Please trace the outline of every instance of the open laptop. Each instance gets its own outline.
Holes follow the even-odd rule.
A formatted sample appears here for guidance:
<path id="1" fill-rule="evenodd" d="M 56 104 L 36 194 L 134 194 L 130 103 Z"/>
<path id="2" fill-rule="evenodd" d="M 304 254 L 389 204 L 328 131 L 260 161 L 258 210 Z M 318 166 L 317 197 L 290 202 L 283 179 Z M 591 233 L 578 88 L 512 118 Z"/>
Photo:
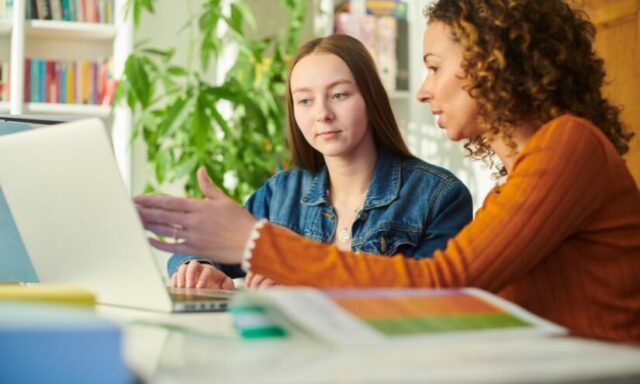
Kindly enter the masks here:
<path id="1" fill-rule="evenodd" d="M 127 192 L 118 170 L 107 131 L 100 119 L 87 119 L 0 136 L 0 185 L 39 281 L 49 283 L 75 283 L 95 292 L 98 303 L 166 312 L 217 310 L 225 309 L 232 292 L 209 290 L 184 290 L 172 293 L 165 284 L 132 201 Z"/>

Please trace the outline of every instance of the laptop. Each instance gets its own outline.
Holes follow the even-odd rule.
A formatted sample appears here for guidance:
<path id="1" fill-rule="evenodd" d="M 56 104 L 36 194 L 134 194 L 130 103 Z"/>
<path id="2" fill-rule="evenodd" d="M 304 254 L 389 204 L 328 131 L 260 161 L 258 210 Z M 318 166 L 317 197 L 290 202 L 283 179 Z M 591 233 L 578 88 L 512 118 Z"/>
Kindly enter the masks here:
<path id="1" fill-rule="evenodd" d="M 100 119 L 86 119 L 0 136 L 0 187 L 39 281 L 45 283 L 71 283 L 80 285 L 94 292 L 98 303 L 165 312 L 224 310 L 233 292 L 213 290 L 181 290 L 173 292 L 166 286 L 131 198 L 128 193 L 118 170 L 107 131 Z"/>

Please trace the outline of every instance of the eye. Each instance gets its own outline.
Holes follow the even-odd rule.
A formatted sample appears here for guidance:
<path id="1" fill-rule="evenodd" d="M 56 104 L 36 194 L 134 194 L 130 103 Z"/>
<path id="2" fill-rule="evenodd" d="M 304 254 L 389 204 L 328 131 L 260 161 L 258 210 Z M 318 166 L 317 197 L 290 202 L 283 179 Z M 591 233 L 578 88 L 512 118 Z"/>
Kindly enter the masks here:
<path id="1" fill-rule="evenodd" d="M 342 100 L 344 99 L 349 95 L 345 92 L 337 92 L 332 95 L 332 99 L 337 100 Z"/>
<path id="2" fill-rule="evenodd" d="M 428 74 L 436 74 L 439 68 L 436 66 L 430 65 L 432 66 L 427 66 L 427 70 Z"/>
<path id="3" fill-rule="evenodd" d="M 309 98 L 301 98 L 296 102 L 297 104 L 302 106 L 306 106 L 311 104 L 311 99 Z"/>

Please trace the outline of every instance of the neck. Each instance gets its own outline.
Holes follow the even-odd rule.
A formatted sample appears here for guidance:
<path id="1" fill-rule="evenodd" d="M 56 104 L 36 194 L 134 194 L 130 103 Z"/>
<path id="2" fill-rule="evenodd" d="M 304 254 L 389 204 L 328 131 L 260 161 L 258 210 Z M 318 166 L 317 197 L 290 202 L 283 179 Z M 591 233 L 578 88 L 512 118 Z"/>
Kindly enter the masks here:
<path id="1" fill-rule="evenodd" d="M 361 206 L 365 197 L 370 183 L 377 159 L 377 152 L 374 147 L 374 150 L 361 152 L 357 156 L 345 157 L 325 157 L 326 164 L 329 176 L 329 186 L 331 193 L 332 202 L 334 206 L 350 206 L 354 205 Z"/>
<path id="2" fill-rule="evenodd" d="M 489 142 L 492 148 L 501 161 L 508 173 L 511 173 L 517 157 L 536 131 L 536 128 L 529 125 L 523 125 L 515 128 L 512 135 L 511 141 L 515 144 L 515 149 L 500 135 L 493 137 Z"/>

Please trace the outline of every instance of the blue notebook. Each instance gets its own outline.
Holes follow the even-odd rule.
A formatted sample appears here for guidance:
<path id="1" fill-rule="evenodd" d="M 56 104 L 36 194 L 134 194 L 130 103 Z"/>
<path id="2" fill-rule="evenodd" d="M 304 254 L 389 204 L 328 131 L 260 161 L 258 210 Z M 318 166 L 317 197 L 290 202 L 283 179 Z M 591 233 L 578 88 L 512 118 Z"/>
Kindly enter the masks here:
<path id="1" fill-rule="evenodd" d="M 77 383 L 122 384 L 134 382 L 125 365 L 122 352 L 122 331 L 114 324 L 97 316 L 89 310 L 52 305 L 0 300 L 0 378 L 0 383 Z"/>
<path id="2" fill-rule="evenodd" d="M 9 206 L 2 189 L 2 185 L 0 185 L 0 282 L 38 282 L 38 279 L 16 225 Z M 0 135 L 10 134 L 30 129 L 30 125 L 24 123 L 4 122 L 0 122 Z"/>

